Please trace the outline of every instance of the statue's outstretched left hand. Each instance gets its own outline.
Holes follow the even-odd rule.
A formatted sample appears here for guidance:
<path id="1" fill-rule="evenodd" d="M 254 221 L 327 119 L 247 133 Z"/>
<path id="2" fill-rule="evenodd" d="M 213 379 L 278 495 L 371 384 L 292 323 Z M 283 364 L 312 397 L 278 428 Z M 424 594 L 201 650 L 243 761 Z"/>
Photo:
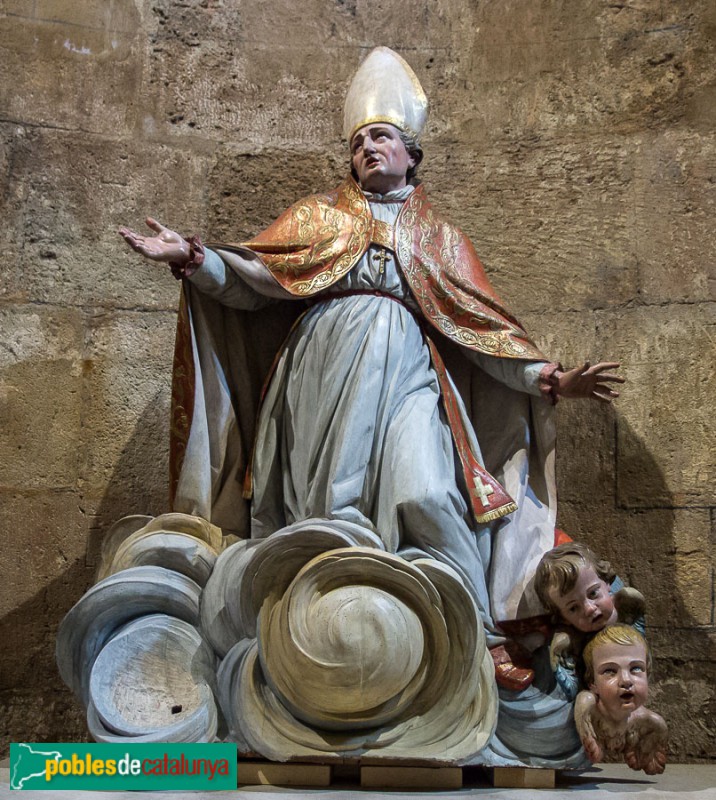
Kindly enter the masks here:
<path id="1" fill-rule="evenodd" d="M 608 371 L 617 368 L 621 365 L 617 362 L 601 362 L 592 366 L 588 360 L 582 366 L 556 373 L 557 381 L 556 389 L 558 396 L 566 398 L 584 398 L 595 399 L 606 403 L 610 403 L 619 396 L 619 392 L 612 388 L 610 384 L 620 384 L 625 382 L 624 378 Z"/>

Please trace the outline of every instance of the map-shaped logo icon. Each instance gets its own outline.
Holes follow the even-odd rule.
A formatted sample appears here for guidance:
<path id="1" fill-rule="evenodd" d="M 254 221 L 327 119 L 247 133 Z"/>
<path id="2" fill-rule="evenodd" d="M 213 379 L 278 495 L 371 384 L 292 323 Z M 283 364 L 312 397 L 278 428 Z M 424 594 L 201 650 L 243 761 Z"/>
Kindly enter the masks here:
<path id="1" fill-rule="evenodd" d="M 11 743 L 11 752 L 10 789 L 28 789 L 39 783 L 46 784 L 46 761 L 59 761 L 63 755 L 57 751 L 41 750 L 34 746 L 24 743 Z"/>

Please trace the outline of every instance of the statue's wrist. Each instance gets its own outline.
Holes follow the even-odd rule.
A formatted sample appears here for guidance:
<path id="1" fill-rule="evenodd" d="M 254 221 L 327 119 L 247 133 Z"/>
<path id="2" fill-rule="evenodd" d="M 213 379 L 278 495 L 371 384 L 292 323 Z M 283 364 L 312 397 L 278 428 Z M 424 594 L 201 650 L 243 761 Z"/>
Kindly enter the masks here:
<path id="1" fill-rule="evenodd" d="M 544 365 L 539 374 L 538 383 L 541 395 L 554 405 L 558 402 L 559 396 L 559 379 L 564 373 L 561 363 L 552 362 Z"/>
<path id="2" fill-rule="evenodd" d="M 205 252 L 204 247 L 198 235 L 187 237 L 184 241 L 187 246 L 186 260 L 180 261 L 171 261 L 169 264 L 172 273 L 177 280 L 188 278 L 196 272 L 203 263 L 205 258 Z"/>

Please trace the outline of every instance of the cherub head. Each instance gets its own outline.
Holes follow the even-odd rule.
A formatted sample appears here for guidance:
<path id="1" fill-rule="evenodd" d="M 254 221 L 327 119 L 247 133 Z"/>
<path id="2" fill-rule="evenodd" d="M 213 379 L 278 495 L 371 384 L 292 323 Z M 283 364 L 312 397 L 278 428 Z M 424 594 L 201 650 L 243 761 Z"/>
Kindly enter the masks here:
<path id="1" fill-rule="evenodd" d="M 609 587 L 615 576 L 608 561 L 600 560 L 587 546 L 573 542 L 569 542 L 558 546 L 545 554 L 539 564 L 535 576 L 535 589 L 543 605 L 571 626 L 583 632 L 595 632 L 617 621 L 617 614 Z"/>
<path id="2" fill-rule="evenodd" d="M 597 699 L 597 707 L 607 717 L 616 723 L 623 722 L 637 709 L 645 704 L 648 692 L 648 672 L 651 667 L 650 653 L 644 637 L 636 630 L 630 626 L 618 624 L 605 628 L 597 633 L 588 643 L 583 652 L 585 667 L 585 681 Z"/>

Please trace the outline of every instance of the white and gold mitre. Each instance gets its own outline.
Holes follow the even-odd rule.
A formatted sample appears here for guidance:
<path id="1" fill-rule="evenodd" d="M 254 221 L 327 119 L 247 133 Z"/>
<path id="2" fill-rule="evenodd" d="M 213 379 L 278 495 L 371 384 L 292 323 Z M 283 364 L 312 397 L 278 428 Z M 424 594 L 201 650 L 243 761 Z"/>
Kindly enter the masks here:
<path id="1" fill-rule="evenodd" d="M 387 47 L 377 47 L 371 51 L 355 73 L 347 93 L 344 110 L 344 136 L 349 142 L 358 129 L 374 122 L 387 122 L 412 135 L 417 139 L 422 131 L 427 120 L 428 108 L 427 98 L 415 73 L 403 58 Z"/>

